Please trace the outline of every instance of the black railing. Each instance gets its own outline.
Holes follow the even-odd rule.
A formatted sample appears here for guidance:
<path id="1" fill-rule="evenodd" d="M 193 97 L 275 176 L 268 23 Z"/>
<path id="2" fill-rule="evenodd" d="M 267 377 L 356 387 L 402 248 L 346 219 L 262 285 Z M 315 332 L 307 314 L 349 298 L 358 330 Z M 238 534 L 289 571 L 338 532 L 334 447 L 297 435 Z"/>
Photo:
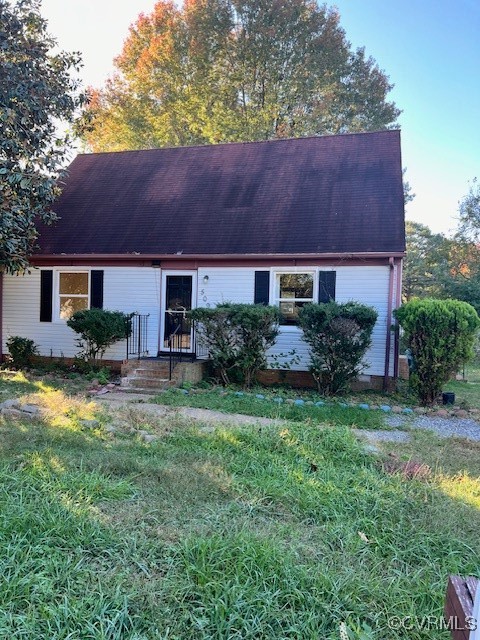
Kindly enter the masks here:
<path id="1" fill-rule="evenodd" d="M 189 318 L 181 317 L 176 319 L 177 324 L 174 330 L 170 335 L 168 339 L 169 359 L 169 378 L 171 381 L 174 369 L 178 363 L 189 360 L 193 362 L 197 358 L 204 359 L 208 358 L 208 351 L 197 339 L 194 325 Z"/>
<path id="2" fill-rule="evenodd" d="M 193 333 L 193 337 L 194 351 L 197 359 L 209 359 L 209 352 L 207 347 L 203 344 L 195 331 L 195 326 L 194 324 Z"/>
<path id="3" fill-rule="evenodd" d="M 182 361 L 182 356 L 184 355 L 183 338 L 183 320 L 180 320 L 172 334 L 168 337 L 169 357 L 169 379 L 172 380 L 173 370 L 178 363 Z"/>
<path id="4" fill-rule="evenodd" d="M 148 322 L 149 314 L 144 315 L 136 313 L 131 314 L 131 328 L 132 330 L 130 335 L 127 339 L 127 355 L 126 353 L 127 361 L 130 357 L 135 356 L 139 359 L 147 355 L 148 353 Z"/>

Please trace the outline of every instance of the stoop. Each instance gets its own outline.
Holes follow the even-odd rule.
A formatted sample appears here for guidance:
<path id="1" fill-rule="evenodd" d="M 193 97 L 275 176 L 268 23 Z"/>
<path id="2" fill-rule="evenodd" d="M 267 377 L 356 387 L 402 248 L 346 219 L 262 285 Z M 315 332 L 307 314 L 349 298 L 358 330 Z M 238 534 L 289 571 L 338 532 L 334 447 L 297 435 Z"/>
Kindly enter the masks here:
<path id="1" fill-rule="evenodd" d="M 179 386 L 186 382 L 194 384 L 200 382 L 204 375 L 206 368 L 206 363 L 203 359 L 192 362 L 183 362 L 177 363 L 172 372 L 172 379 L 169 378 L 169 360 L 160 358 L 145 358 L 145 359 L 125 361 L 122 365 L 121 372 L 121 388 L 124 390 L 131 390 L 136 392 L 153 393 L 159 392 L 171 386 Z"/>

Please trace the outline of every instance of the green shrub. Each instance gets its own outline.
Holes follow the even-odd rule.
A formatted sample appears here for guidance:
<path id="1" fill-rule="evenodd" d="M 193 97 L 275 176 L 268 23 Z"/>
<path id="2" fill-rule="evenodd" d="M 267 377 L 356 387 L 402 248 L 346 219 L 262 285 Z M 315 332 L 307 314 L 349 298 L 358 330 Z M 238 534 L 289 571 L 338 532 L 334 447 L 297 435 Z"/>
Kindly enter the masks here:
<path id="1" fill-rule="evenodd" d="M 33 357 L 39 355 L 37 346 L 33 340 L 18 336 L 11 336 L 7 339 L 6 344 L 10 355 L 11 363 L 16 367 L 21 368 L 31 366 L 32 360 Z"/>
<path id="2" fill-rule="evenodd" d="M 304 333 L 304 340 L 309 344 L 311 351 L 311 363 L 310 370 L 317 383 L 319 392 L 327 395 L 346 391 L 352 379 L 356 378 L 365 365 L 362 361 L 364 355 L 371 343 L 371 335 L 377 319 L 377 313 L 375 309 L 355 302 L 340 304 L 333 301 L 328 303 L 306 305 L 300 310 L 299 321 Z"/>
<path id="3" fill-rule="evenodd" d="M 90 370 L 85 374 L 85 378 L 90 381 L 97 380 L 100 385 L 105 385 L 110 382 L 111 370 L 109 367 L 90 367 Z"/>
<path id="4" fill-rule="evenodd" d="M 131 316 L 122 312 L 94 308 L 75 312 L 67 322 L 67 325 L 74 331 L 80 335 L 77 343 L 81 350 L 78 357 L 94 363 L 102 359 L 107 348 L 119 341 L 126 339 L 131 334 Z"/>
<path id="5" fill-rule="evenodd" d="M 473 348 L 477 331 L 480 325 L 480 320 L 474 308 L 468 303 L 456 300 L 416 299 L 403 305 L 394 312 L 405 334 L 405 338 L 413 358 L 413 369 L 410 376 L 410 383 L 423 405 L 432 404 L 440 394 L 442 387 L 459 368 L 474 356 Z"/>
<path id="6" fill-rule="evenodd" d="M 223 383 L 227 386 L 230 382 L 229 376 L 232 369 L 235 365 L 235 354 L 236 336 L 235 327 L 231 325 L 229 311 L 223 304 L 214 308 L 197 308 L 191 311 L 190 315 L 194 324 L 198 342 L 207 350 L 213 366 L 218 369 Z"/>
<path id="7" fill-rule="evenodd" d="M 266 352 L 275 342 L 277 336 L 280 316 L 277 307 L 260 305 L 223 303 L 215 308 L 197 308 L 190 313 L 195 325 L 199 341 L 207 348 L 214 366 L 218 368 L 223 384 L 230 384 L 232 376 L 238 375 L 245 386 L 250 387 L 254 380 L 256 373 L 267 365 Z"/>

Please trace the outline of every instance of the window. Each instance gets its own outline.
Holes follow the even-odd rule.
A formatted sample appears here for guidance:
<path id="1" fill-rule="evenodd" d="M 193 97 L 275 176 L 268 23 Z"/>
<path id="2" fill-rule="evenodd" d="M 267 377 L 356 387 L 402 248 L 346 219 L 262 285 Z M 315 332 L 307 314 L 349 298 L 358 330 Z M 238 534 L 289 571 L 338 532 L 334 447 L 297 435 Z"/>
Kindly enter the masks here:
<path id="1" fill-rule="evenodd" d="M 294 325 L 298 324 L 298 317 L 299 309 L 306 304 L 314 302 L 314 278 L 315 274 L 312 272 L 304 273 L 277 273 L 275 284 L 275 297 L 282 316 L 281 324 L 288 325 Z"/>
<path id="2" fill-rule="evenodd" d="M 59 272 L 58 279 L 59 318 L 63 320 L 67 320 L 77 311 L 89 308 L 89 272 Z"/>

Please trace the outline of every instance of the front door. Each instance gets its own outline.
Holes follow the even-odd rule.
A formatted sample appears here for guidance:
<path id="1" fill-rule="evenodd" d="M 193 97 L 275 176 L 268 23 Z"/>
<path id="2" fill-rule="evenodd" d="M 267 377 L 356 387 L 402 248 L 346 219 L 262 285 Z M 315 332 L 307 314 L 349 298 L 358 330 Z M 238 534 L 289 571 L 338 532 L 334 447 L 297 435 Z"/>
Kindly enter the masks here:
<path id="1" fill-rule="evenodd" d="M 192 352 L 192 325 L 191 321 L 187 316 L 187 312 L 192 309 L 193 293 L 193 285 L 194 281 L 193 274 L 182 272 L 167 273 L 163 274 L 162 318 L 160 351 L 170 351 L 170 339 L 174 334 L 174 339 L 172 339 L 172 346 L 175 351 Z"/>

